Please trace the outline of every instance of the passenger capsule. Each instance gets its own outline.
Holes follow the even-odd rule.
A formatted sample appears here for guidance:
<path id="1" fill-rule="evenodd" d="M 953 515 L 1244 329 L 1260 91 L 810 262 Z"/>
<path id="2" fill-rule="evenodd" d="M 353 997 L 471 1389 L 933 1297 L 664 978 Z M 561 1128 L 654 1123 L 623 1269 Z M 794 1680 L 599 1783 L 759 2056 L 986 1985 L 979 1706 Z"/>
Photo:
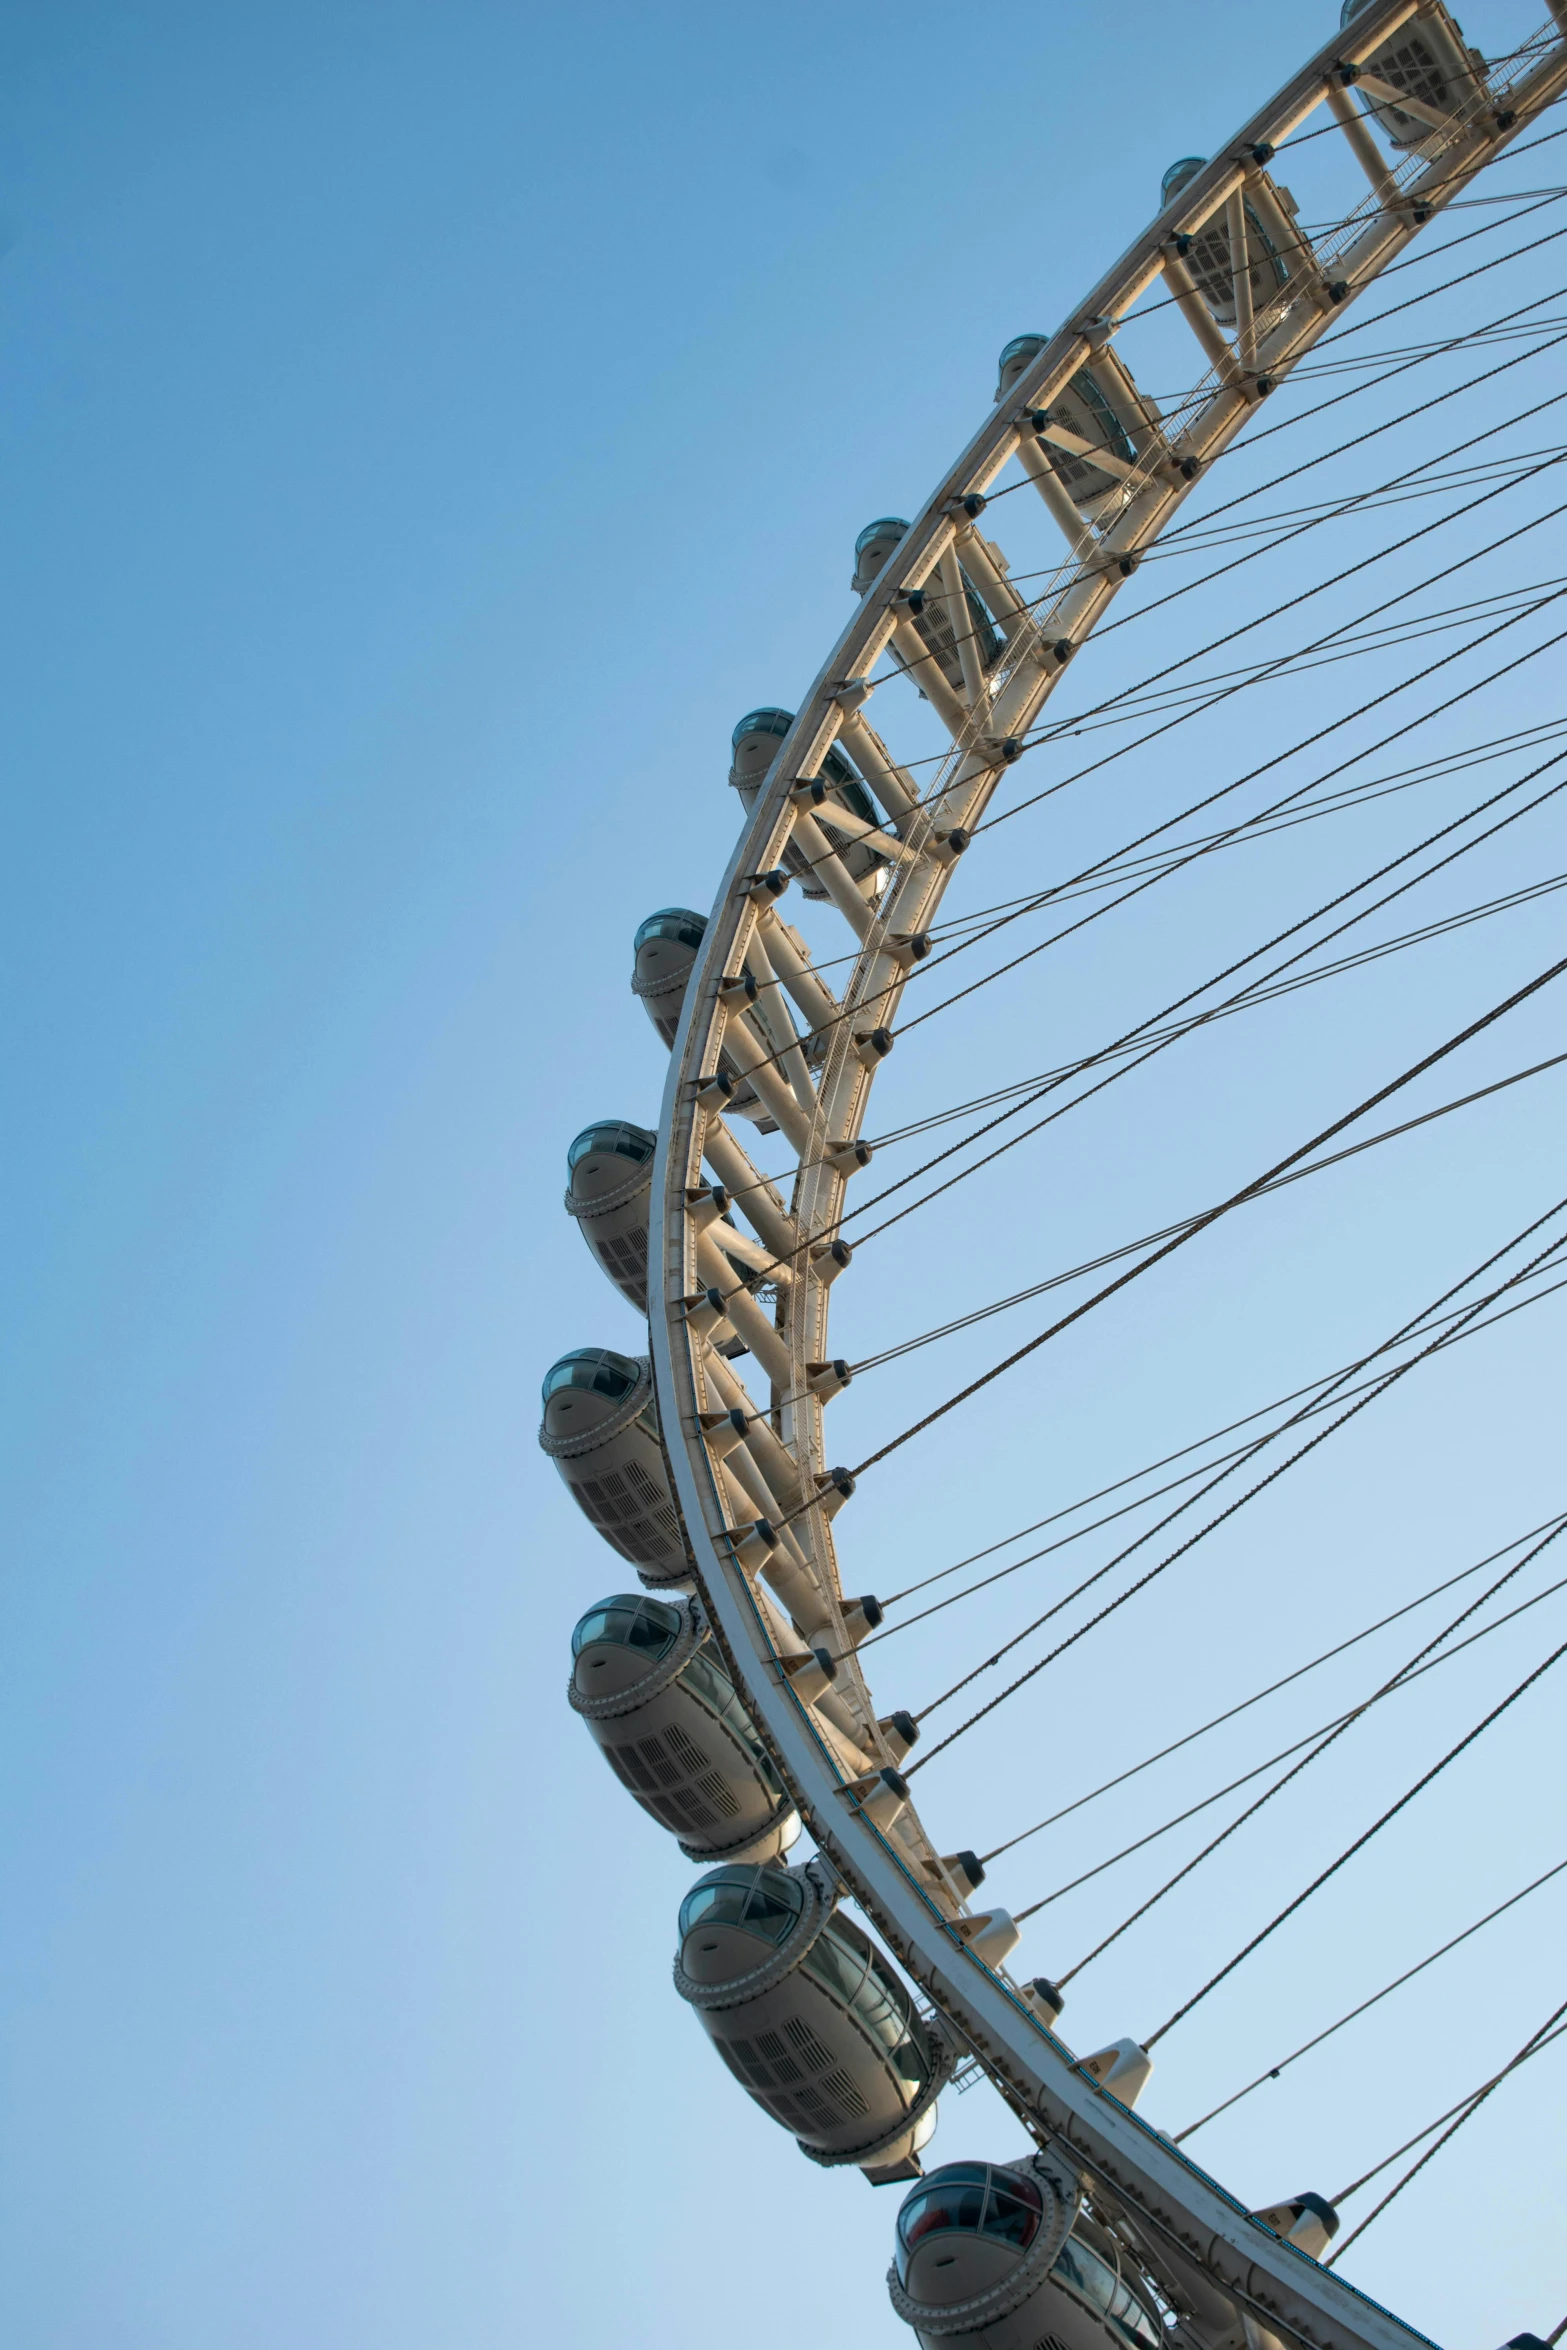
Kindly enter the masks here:
<path id="1" fill-rule="evenodd" d="M 729 2069 L 767 2113 L 794 2132 L 803 2152 L 824 2165 L 858 2165 L 875 2184 L 920 2176 L 918 2153 L 934 2129 L 937 2094 L 950 2069 L 950 2056 L 891 1967 L 859 1928 L 837 1913 L 810 1868 L 729 1865 L 700 1878 L 681 1907 L 674 1986 L 693 2007 Z"/>
<path id="2" fill-rule="evenodd" d="M 572 1636 L 573 1669 L 567 1695 L 618 1777 L 644 1809 L 679 1838 L 681 1851 L 693 1861 L 774 1859 L 796 1842 L 801 1825 L 695 1602 L 620 1594 L 602 1601 L 581 1619 Z"/>
<path id="3" fill-rule="evenodd" d="M 689 978 L 707 926 L 704 917 L 688 909 L 666 908 L 645 919 L 635 934 L 632 991 L 641 999 L 662 1042 L 669 1048 L 674 1044 Z M 727 1107 L 755 1123 L 762 1132 L 776 1132 L 776 1124 L 768 1117 L 753 1087 L 739 1081 Z M 733 1077 L 732 1063 L 720 1062 Z"/>
<path id="4" fill-rule="evenodd" d="M 1136 448 L 1091 369 L 1085 365 L 1044 409 L 1034 412 L 1035 427 L 1052 424 L 1128 466 L 1135 461 Z M 1092 456 L 1052 441 L 1040 432 L 1040 444 L 1056 474 L 1081 512 L 1094 521 L 1105 522 L 1125 504 L 1124 478 L 1094 463 Z M 996 400 L 1003 399 L 1048 340 L 1043 334 L 1031 333 L 1014 337 L 1000 354 Z"/>
<path id="5" fill-rule="evenodd" d="M 705 917 L 688 909 L 666 907 L 642 921 L 635 934 L 632 991 L 640 998 L 663 1044 L 673 1047 L 687 983 L 705 932 Z"/>
<path id="6" fill-rule="evenodd" d="M 854 881 L 869 895 L 879 886 L 886 863 L 869 844 L 834 827 L 830 818 L 834 802 L 863 823 L 879 824 L 876 811 L 861 779 L 836 746 L 828 750 L 819 772 L 829 791 L 823 803 L 811 811 Z M 777 755 L 778 745 L 794 722 L 794 713 L 766 707 L 749 713 L 734 728 L 729 778 L 748 810 L 753 807 Z M 807 898 L 822 900 L 829 895 L 810 859 L 791 843 L 784 851 L 784 864 L 796 875 Z"/>
<path id="7" fill-rule="evenodd" d="M 965 683 L 957 641 L 937 574 L 913 595 L 907 607 L 900 607 L 954 689 L 962 693 Z M 910 526 L 900 518 L 884 517 L 866 527 L 855 540 L 856 566 L 850 586 L 861 595 L 867 592 Z M 967 612 L 967 623 L 983 669 L 988 671 L 1000 656 L 1005 644 L 968 573 L 959 566 Z"/>
<path id="8" fill-rule="evenodd" d="M 543 1381 L 544 1415 L 538 1438 L 588 1519 L 650 1588 L 690 1588 L 693 1567 L 666 1468 L 649 1362 L 603 1348 L 584 1348 L 562 1357 Z"/>
<path id="9" fill-rule="evenodd" d="M 908 532 L 910 525 L 905 518 L 883 517 L 867 525 L 855 540 L 855 569 L 851 581 L 851 592 L 864 596 Z"/>
<path id="10" fill-rule="evenodd" d="M 1084 2207 L 1078 2182 L 1063 2163 L 1041 2154 L 1006 2164 L 959 2162 L 937 2168 L 906 2197 L 898 2215 L 894 2264 L 887 2277 L 892 2304 L 929 2350 L 1107 2350 L 1111 2344 L 1157 2350 L 1167 2339 L 1157 2299 L 1128 2248 L 1095 2220 Z"/>
<path id="11" fill-rule="evenodd" d="M 1484 55 L 1453 38 L 1457 29 L 1435 13 L 1402 24 L 1383 46 L 1363 61 L 1362 70 L 1446 115 L 1456 115 L 1465 100 L 1484 87 L 1488 70 Z M 1378 123 L 1394 148 L 1429 152 L 1442 142 L 1444 131 L 1398 107 L 1361 92 L 1361 102 Z M 1347 27 L 1369 0 L 1343 0 L 1339 26 Z"/>
<path id="12" fill-rule="evenodd" d="M 630 1303 L 643 1313 L 647 1310 L 649 1204 L 656 1135 L 626 1121 L 602 1121 L 587 1128 L 575 1138 L 568 1152 L 568 1185 L 564 1202 L 599 1265 Z"/>
<path id="13" fill-rule="evenodd" d="M 1232 331 L 1237 325 L 1233 267 L 1224 207 L 1219 208 L 1191 238 L 1184 257 L 1194 283 L 1218 325 Z M 1289 281 L 1290 265 L 1251 199 L 1244 206 L 1253 304 L 1258 312 Z M 1207 157 L 1184 157 L 1170 167 L 1161 181 L 1161 205 L 1167 205 L 1206 167 Z M 1281 214 L 1273 223 L 1281 232 L 1288 227 Z"/>

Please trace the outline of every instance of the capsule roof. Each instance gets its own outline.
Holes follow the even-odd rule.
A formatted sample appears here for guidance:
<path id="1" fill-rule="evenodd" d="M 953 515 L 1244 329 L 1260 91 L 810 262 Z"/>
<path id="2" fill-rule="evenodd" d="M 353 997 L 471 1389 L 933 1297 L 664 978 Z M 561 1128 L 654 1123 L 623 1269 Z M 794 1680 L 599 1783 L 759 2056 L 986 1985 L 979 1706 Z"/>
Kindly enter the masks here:
<path id="1" fill-rule="evenodd" d="M 642 1365 L 610 1348 L 581 1348 L 566 1354 L 553 1365 L 543 1381 L 542 1400 L 546 1406 L 553 1396 L 567 1389 L 580 1389 L 598 1393 L 618 1402 L 632 1393 L 642 1376 Z"/>
<path id="2" fill-rule="evenodd" d="M 570 1145 L 568 1152 L 568 1174 L 574 1171 L 583 1159 L 594 1153 L 617 1156 L 636 1164 L 645 1163 L 656 1150 L 656 1136 L 650 1131 L 623 1120 L 599 1121 L 580 1132 Z"/>
<path id="3" fill-rule="evenodd" d="M 1343 0 L 1340 18 L 1340 29 L 1347 27 L 1351 20 L 1369 4 L 1369 0 Z"/>
<path id="4" fill-rule="evenodd" d="M 867 525 L 858 535 L 855 542 L 855 553 L 857 557 L 866 547 L 882 536 L 890 536 L 897 540 L 906 534 L 910 526 L 906 519 L 895 517 L 883 517 Z"/>
<path id="5" fill-rule="evenodd" d="M 762 1864 L 745 1864 L 716 1869 L 700 1879 L 682 1903 L 679 1915 L 679 1931 L 682 1943 L 697 1925 L 735 1927 L 775 1945 L 783 1942 L 806 1904 L 802 1882 L 786 1870 Z"/>
<path id="6" fill-rule="evenodd" d="M 1189 156 L 1177 160 L 1166 170 L 1161 181 L 1161 206 L 1166 205 L 1207 165 L 1208 157 Z"/>
<path id="7" fill-rule="evenodd" d="M 599 1603 L 580 1619 L 572 1634 L 572 1654 L 575 1659 L 586 1647 L 599 1644 L 618 1645 L 636 1649 L 652 1662 L 667 1653 L 679 1633 L 683 1621 L 680 1609 L 650 1596 L 617 1594 Z"/>
<path id="8" fill-rule="evenodd" d="M 795 714 L 778 708 L 760 708 L 749 713 L 738 722 L 732 733 L 732 748 L 737 748 L 745 736 L 759 734 L 781 738 L 785 736 L 794 722 Z"/>
<path id="9" fill-rule="evenodd" d="M 958 2162 L 933 2170 L 903 2202 L 897 2221 L 896 2265 L 900 2282 L 907 2282 L 908 2258 L 918 2243 L 935 2234 L 959 2232 L 982 2235 L 1026 2249 L 1037 2233 L 1045 2212 L 1041 2188 L 1022 2171 L 983 2162 Z"/>
<path id="10" fill-rule="evenodd" d="M 1044 334 L 1030 331 L 1015 336 L 1005 345 L 998 358 L 998 400 L 1011 381 L 1021 374 L 1039 351 L 1043 349 L 1048 339 Z"/>
<path id="11" fill-rule="evenodd" d="M 672 939 L 694 948 L 700 945 L 706 929 L 705 917 L 687 908 L 666 908 L 653 913 L 639 925 L 634 937 L 634 953 L 651 939 Z"/>

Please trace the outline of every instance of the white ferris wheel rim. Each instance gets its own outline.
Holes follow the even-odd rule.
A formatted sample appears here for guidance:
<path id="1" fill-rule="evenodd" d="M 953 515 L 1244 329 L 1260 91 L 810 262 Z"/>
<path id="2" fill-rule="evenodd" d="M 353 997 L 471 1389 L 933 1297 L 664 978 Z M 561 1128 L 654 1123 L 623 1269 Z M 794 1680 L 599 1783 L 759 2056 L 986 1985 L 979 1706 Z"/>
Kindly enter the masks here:
<path id="1" fill-rule="evenodd" d="M 977 1949 L 967 1890 L 925 1839 L 912 1806 L 879 1775 L 900 1758 L 883 1736 L 846 1628 L 823 1477 L 832 1241 L 877 1062 L 894 1027 L 911 936 L 927 929 L 960 851 L 1004 769 L 1000 741 L 1025 734 L 1073 649 L 1084 640 L 1123 583 L 1116 559 L 1153 544 L 1189 490 L 1178 455 L 1211 461 L 1333 320 L 1320 249 L 1252 316 L 1249 272 L 1236 269 L 1236 342 L 1210 324 L 1171 242 L 1224 216 L 1245 259 L 1245 208 L 1272 152 L 1320 105 L 1330 106 L 1367 179 L 1367 198 L 1326 255 L 1354 296 L 1567 88 L 1567 0 L 1550 0 L 1556 38 L 1525 50 L 1503 97 L 1482 83 L 1433 140 L 1391 170 L 1347 98 L 1350 75 L 1411 17 L 1452 21 L 1434 0 L 1369 0 L 1169 202 L 1008 388 L 910 525 L 828 657 L 772 763 L 726 871 L 687 985 L 659 1123 L 650 1212 L 649 1306 L 653 1375 L 672 1476 L 713 1632 L 818 1850 L 935 2007 L 956 2026 L 1014 2112 L 1041 2142 L 1052 2138 L 1176 2260 L 1200 2271 L 1246 2321 L 1308 2346 L 1400 2350 L 1427 2339 L 1281 2237 L 1091 2077 L 1006 1975 Z M 997 669 L 999 692 L 965 659 L 965 692 L 930 695 L 955 742 L 934 791 L 911 796 L 864 719 L 872 672 L 900 626 L 911 656 L 907 592 L 927 586 L 961 610 L 960 554 L 984 562 L 964 499 L 982 499 L 1011 457 L 1020 454 L 1063 529 L 1071 527 L 1024 427 L 1088 362 L 1103 360 L 1126 313 L 1162 275 L 1211 363 L 1190 399 L 1137 449 L 1120 518 L 1097 539 L 1082 523 L 1049 602 L 1016 619 Z M 745 1155 L 724 1126 L 715 1086 L 722 1059 L 786 1099 L 784 1130 L 800 1161 L 787 1215 L 775 1193 L 766 1245 L 790 1262 L 780 1329 L 757 1354 L 774 1385 L 770 1401 L 747 1398 L 728 1361 L 714 1371 L 712 1284 L 733 1285 L 703 1242 L 703 1153 L 731 1188 Z M 790 845 L 810 859 L 859 946 L 809 1110 L 796 1098 L 727 980 L 788 981 L 766 882 Z M 814 820 L 809 785 L 840 738 L 890 810 L 894 864 L 879 908 L 865 902 Z M 778 1610 L 758 1595 L 757 1490 L 777 1494 L 787 1572 L 810 1577 L 841 1668 L 832 1720 L 821 1713 L 821 1674 L 782 1665 Z M 768 1449 L 743 1484 L 723 1466 L 737 1394 Z M 766 1442 L 771 1415 L 796 1470 L 794 1491 L 780 1493 L 780 1445 Z M 765 1317 L 736 1304 L 748 1343 Z"/>

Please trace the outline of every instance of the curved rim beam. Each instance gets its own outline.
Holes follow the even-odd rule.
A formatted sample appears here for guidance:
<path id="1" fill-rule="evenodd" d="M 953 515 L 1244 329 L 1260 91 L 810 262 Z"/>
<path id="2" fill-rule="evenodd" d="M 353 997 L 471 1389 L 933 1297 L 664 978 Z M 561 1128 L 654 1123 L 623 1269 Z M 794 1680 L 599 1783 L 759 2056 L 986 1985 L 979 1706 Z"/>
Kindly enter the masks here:
<path id="1" fill-rule="evenodd" d="M 1347 302 L 1567 87 L 1567 26 L 1558 18 L 1498 81 L 1480 80 L 1430 142 L 1390 167 L 1348 95 L 1364 61 L 1414 15 L 1440 39 L 1456 39 L 1441 0 L 1374 0 L 1287 83 L 1138 237 L 1002 397 L 910 526 L 832 651 L 768 772 L 726 873 L 687 989 L 661 1116 L 650 1225 L 650 1312 L 655 1381 L 674 1481 L 715 1633 L 823 1856 L 1041 2144 L 1053 2139 L 1146 2236 L 1166 2267 L 1222 2294 L 1254 2343 L 1275 2336 L 1319 2350 L 1407 2350 L 1424 2338 L 1256 2220 L 1200 2167 L 1093 2082 L 1004 1974 L 975 1951 L 965 1882 L 933 1851 L 894 1771 L 904 1745 L 875 1709 L 854 1655 L 832 1540 L 823 1414 L 835 1381 L 827 1356 L 829 1286 L 841 1266 L 832 1248 L 873 1076 L 895 1020 L 913 934 L 929 927 L 966 836 L 985 810 L 1009 754 L 1123 581 L 1119 559 L 1152 544 L 1181 505 L 1195 472 L 1222 451 Z M 1240 251 L 1232 343 L 1201 308 L 1180 244 L 1222 214 L 1234 259 L 1253 216 L 1279 218 L 1265 165 L 1280 142 L 1321 105 L 1330 107 L 1370 185 L 1364 205 L 1258 306 Z M 1045 599 L 1009 610 L 1002 652 L 987 678 L 965 654 L 961 693 L 928 657 L 910 623 L 909 591 L 923 589 L 965 631 L 959 563 L 989 561 L 972 528 L 976 504 L 1016 453 L 1067 530 L 1071 553 Z M 1072 512 L 1038 451 L 1031 422 L 1089 362 L 1111 370 L 1138 425 L 1136 462 L 1120 465 L 1119 512 L 1098 534 Z M 859 944 L 814 1085 L 759 1005 L 793 979 L 796 998 L 820 1004 L 822 991 L 772 904 L 785 854 L 813 869 Z M 1161 274 L 1210 364 L 1189 398 L 1163 419 L 1113 369 L 1117 324 Z M 863 718 L 876 662 L 890 646 L 914 664 L 954 742 L 931 790 L 916 795 Z M 888 808 L 892 831 L 875 836 L 890 868 L 878 901 L 856 882 L 846 849 L 856 836 L 810 788 L 840 735 Z M 779 1263 L 776 1324 L 732 1281 L 702 1186 L 704 1154 Z M 722 1114 L 737 1069 L 797 1150 L 792 1202 L 758 1180 Z M 715 1343 L 736 1330 L 772 1379 L 770 1404 L 754 1406 Z"/>

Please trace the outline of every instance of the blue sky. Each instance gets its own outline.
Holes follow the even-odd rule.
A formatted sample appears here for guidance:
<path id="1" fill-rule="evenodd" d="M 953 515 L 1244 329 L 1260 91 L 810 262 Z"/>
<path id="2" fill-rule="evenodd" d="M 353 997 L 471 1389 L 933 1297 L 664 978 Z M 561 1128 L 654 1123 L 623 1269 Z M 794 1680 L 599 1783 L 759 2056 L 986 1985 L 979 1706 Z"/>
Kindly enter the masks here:
<path id="1" fill-rule="evenodd" d="M 663 1057 L 625 985 L 634 923 L 661 903 L 707 904 L 734 838 L 727 735 L 741 711 L 803 693 L 844 620 L 855 530 L 918 502 L 986 406 L 1002 341 L 1059 319 L 1150 213 L 1163 163 L 1223 139 L 1323 36 L 1323 12 L 1216 4 L 1179 31 L 1147 1 L 969 18 L 935 6 L 511 9 L 20 7 L 4 35 L 4 232 L 9 1263 L 3 2013 L 4 2332 L 22 2350 L 489 2350 L 513 2342 L 792 2345 L 805 2325 L 897 2344 L 882 2286 L 892 2199 L 807 2166 L 714 2063 L 666 1974 L 685 1865 L 629 1806 L 563 1706 L 569 1625 L 621 1577 L 535 1448 L 537 1378 L 566 1345 L 636 1340 L 559 1211 L 566 1142 L 593 1115 L 656 1116 Z M 884 1589 L 1346 1358 L 1549 1200 L 1560 1113 L 1548 1080 L 1334 1186 L 1305 1186 L 972 1421 L 873 1504 L 855 1561 Z M 1097 1756 L 1144 1748 L 1206 1704 L 1547 1515 L 1555 1359 L 1549 1306 L 1386 1417 L 1029 1717 L 925 1785 L 951 1844 L 1030 1818 Z M 1550 902 L 1349 995 L 1328 988 L 1184 1058 L 1047 1155 L 1020 1152 L 966 1218 L 867 1267 L 842 1326 L 859 1354 L 1215 1197 L 1550 959 Z M 1402 1851 L 1165 2060 L 1145 2103 L 1167 2127 L 1348 2002 L 1321 1982 L 1367 1988 L 1560 1854 L 1544 1704 Z M 1416 836 L 1402 801 L 1354 836 L 1192 884 L 889 1071 L 887 1120 L 1055 1061 L 1213 962 L 1212 946 Z M 1524 2038 L 1554 1983 L 1545 1896 L 1535 1916 L 1205 2157 L 1257 2200 L 1350 2177 Z M 1374 2234 L 1353 2275 L 1457 2347 L 1561 2315 L 1559 2061 Z M 1524 1671 L 1547 1637 L 1526 1622 L 1366 1741 L 1212 1892 L 1114 1960 L 1068 2021 L 1081 2045 L 1156 2021 L 1253 1914 Z M 1096 848 L 1337 691 L 1329 671 L 1142 762 L 1120 798 L 1030 819 L 965 890 L 980 906 Z M 868 1443 L 1032 1328 L 1027 1311 L 855 1394 L 844 1445 Z M 1398 923 L 1452 910 L 1567 864 L 1523 830 Z M 1549 252 L 1413 317 L 1447 333 L 1553 288 Z M 1012 1597 L 909 1648 L 912 1691 L 1022 1614 Z M 1011 2147 L 1016 2129 L 982 2091 L 948 2103 L 939 2153 Z M 1545 531 L 1437 604 L 1565 571 Z M 1484 1052 L 1475 1084 L 1555 1049 L 1545 1006 Z M 1251 610 L 1246 582 L 1159 635 L 1172 655 Z M 1471 737 L 1551 716 L 1546 662 Z M 1507 395 L 1411 428 L 1422 456 L 1505 412 Z M 1113 1900 L 1028 1948 L 1046 1970 L 1119 1914 Z M 1468 27 L 1494 53 L 1534 21 L 1498 0 Z M 1155 665 L 1153 622 L 1080 695 Z M 1516 188 L 1552 182 L 1560 149 L 1506 167 Z M 1337 1684 L 1278 1727 L 1278 1742 L 1336 1709 Z M 1502 448 L 1563 440 L 1549 416 Z"/>

